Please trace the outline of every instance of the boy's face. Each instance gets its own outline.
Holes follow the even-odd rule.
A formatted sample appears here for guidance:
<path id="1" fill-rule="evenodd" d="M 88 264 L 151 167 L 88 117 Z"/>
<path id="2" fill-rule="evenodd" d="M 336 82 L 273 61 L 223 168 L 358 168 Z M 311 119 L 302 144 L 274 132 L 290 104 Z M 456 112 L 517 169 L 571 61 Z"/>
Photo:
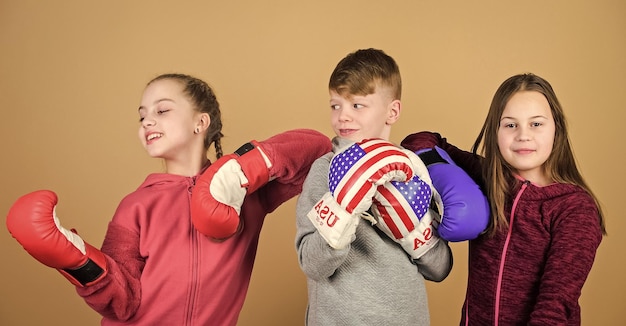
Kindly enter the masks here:
<path id="1" fill-rule="evenodd" d="M 358 142 L 364 139 L 375 138 L 389 139 L 391 126 L 399 118 L 401 107 L 400 100 L 394 100 L 388 89 L 377 86 L 373 94 L 363 95 L 356 95 L 348 94 L 344 97 L 332 90 L 330 91 L 331 125 L 336 135 L 353 141 Z"/>

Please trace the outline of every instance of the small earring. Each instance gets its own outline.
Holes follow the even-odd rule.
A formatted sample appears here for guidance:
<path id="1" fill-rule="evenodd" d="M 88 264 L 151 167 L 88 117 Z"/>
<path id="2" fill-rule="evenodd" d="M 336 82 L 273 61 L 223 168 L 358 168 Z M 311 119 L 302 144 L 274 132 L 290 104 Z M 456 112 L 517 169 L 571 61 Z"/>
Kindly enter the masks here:
<path id="1" fill-rule="evenodd" d="M 200 130 L 201 129 L 197 128 L 194 130 L 194 134 L 199 134 L 200 132 Z"/>

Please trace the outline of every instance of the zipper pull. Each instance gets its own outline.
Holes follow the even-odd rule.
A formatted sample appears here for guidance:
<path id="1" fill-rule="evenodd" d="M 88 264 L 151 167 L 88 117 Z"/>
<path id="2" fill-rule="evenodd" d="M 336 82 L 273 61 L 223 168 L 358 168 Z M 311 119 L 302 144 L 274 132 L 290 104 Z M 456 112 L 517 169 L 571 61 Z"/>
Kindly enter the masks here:
<path id="1" fill-rule="evenodd" d="M 191 176 L 190 185 L 188 187 L 188 192 L 191 196 L 194 187 L 195 187 L 196 180 L 196 176 L 192 177 Z"/>

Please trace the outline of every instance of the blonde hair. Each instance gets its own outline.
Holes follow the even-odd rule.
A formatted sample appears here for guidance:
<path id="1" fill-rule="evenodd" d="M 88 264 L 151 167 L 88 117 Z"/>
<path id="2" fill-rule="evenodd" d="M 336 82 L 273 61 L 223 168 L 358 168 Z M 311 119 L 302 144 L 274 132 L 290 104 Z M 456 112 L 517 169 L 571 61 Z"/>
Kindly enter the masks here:
<path id="1" fill-rule="evenodd" d="M 381 50 L 369 48 L 371 49 L 361 49 L 349 54 L 338 63 L 331 75 L 329 83 L 329 90 L 333 90 L 342 96 L 355 95 L 366 95 L 373 94 L 378 86 L 388 87 L 394 100 L 400 100 L 402 87 L 401 78 L 398 66 L 394 59 Z"/>

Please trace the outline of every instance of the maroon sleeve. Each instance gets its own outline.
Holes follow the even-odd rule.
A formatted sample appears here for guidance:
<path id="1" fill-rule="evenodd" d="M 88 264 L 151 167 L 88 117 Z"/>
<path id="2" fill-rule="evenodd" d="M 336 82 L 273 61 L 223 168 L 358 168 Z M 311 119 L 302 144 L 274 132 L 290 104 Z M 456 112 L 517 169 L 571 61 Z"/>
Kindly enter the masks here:
<path id="1" fill-rule="evenodd" d="M 470 152 L 462 150 L 453 145 L 448 143 L 447 140 L 438 133 L 426 131 L 422 131 L 408 135 L 401 141 L 401 146 L 415 152 L 423 149 L 432 148 L 436 146 L 441 148 L 447 152 L 457 165 L 463 169 L 482 189 L 485 189 L 481 169 L 482 157 Z"/>
<path id="2" fill-rule="evenodd" d="M 552 216 L 550 226 L 552 239 L 543 274 L 540 281 L 539 292 L 528 325 L 559 325 L 574 321 L 580 324 L 580 307 L 578 303 L 582 289 L 594 262 L 597 249 L 602 239 L 602 234 L 597 213 L 597 208 L 593 199 L 585 193 L 581 192 L 575 196 L 568 198 L 556 198 L 561 203 L 557 205 L 545 205 L 543 216 Z"/>
<path id="3" fill-rule="evenodd" d="M 141 296 L 140 276 L 145 263 L 144 259 L 139 256 L 139 234 L 123 227 L 116 225 L 112 221 L 108 228 L 101 251 L 106 254 L 108 273 L 102 280 L 89 287 L 77 287 L 78 293 L 90 307 L 105 317 L 115 320 L 124 321 L 130 319 L 136 312 L 139 307 Z"/>
<path id="4" fill-rule="evenodd" d="M 318 158 L 332 150 L 332 146 L 329 138 L 319 132 L 308 129 L 297 129 L 284 132 L 276 135 L 260 143 L 263 150 L 269 158 L 272 163 L 272 167 L 270 170 L 270 176 L 274 179 L 261 189 L 262 192 L 261 197 L 266 208 L 267 212 L 271 212 L 283 203 L 297 195 L 302 191 L 302 186 L 305 179 L 313 162 Z"/>

